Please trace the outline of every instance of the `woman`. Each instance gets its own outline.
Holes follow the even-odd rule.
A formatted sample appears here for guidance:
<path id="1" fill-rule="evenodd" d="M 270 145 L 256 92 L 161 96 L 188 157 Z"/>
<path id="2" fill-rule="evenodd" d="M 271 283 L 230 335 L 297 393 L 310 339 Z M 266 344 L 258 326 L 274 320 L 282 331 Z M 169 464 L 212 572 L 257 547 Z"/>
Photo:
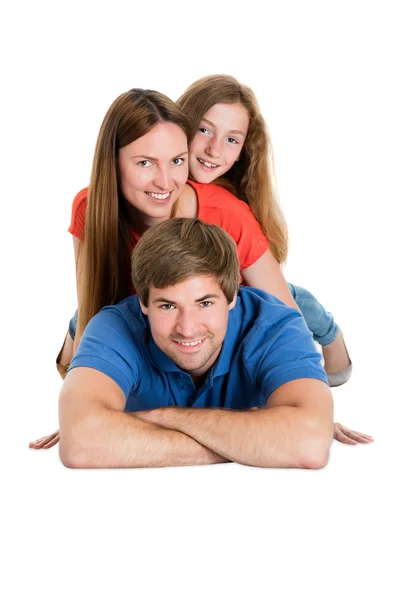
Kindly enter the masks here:
<path id="1" fill-rule="evenodd" d="M 185 117 L 178 107 L 166 97 L 156 92 L 136 89 L 121 95 L 111 106 L 102 124 L 97 142 L 89 190 L 84 190 L 75 197 L 70 231 L 74 236 L 76 263 L 79 315 L 75 344 L 79 343 L 79 338 L 87 323 L 104 305 L 116 303 L 134 291 L 130 282 L 130 254 L 142 232 L 152 225 L 173 216 L 190 217 L 199 216 L 202 220 L 222 226 L 236 240 L 242 276 L 245 283 L 270 291 L 287 303 L 294 305 L 278 263 L 269 249 L 269 243 L 247 205 L 219 186 L 186 182 L 188 171 L 188 143 L 191 139 L 191 130 Z M 58 442 L 58 432 L 30 445 L 35 448 L 48 448 Z M 70 349 L 64 348 L 64 356 L 70 354 Z M 65 365 L 63 355 L 59 361 Z"/>

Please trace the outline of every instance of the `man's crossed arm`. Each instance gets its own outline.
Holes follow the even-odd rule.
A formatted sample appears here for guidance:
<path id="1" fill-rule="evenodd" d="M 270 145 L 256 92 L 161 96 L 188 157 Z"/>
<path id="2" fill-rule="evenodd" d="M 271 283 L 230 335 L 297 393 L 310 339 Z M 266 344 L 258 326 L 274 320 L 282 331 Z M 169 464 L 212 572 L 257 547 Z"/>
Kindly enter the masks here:
<path id="1" fill-rule="evenodd" d="M 125 414 L 125 397 L 120 387 L 108 376 L 96 370 L 84 367 L 77 367 L 68 373 L 61 391 L 59 405 L 60 431 L 60 458 L 66 466 L 78 468 L 135 467 L 152 467 L 209 464 L 233 461 L 248 465 L 268 467 L 319 468 L 326 464 L 333 434 L 333 406 L 331 393 L 327 385 L 315 379 L 300 379 L 283 384 L 268 397 L 268 406 L 259 410 L 237 411 L 220 409 L 164 408 Z"/>

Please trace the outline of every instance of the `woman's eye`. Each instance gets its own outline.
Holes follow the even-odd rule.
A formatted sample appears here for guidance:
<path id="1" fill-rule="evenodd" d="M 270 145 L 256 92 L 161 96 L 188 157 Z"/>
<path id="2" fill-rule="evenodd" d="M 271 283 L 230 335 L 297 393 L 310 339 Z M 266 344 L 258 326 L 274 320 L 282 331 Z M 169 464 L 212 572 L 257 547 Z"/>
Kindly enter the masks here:
<path id="1" fill-rule="evenodd" d="M 238 144 L 239 142 L 234 138 L 231 137 L 227 138 L 229 142 L 230 143 L 234 144 Z"/>
<path id="2" fill-rule="evenodd" d="M 208 129 L 204 127 L 200 127 L 199 130 L 201 133 L 205 133 L 209 134 L 210 133 Z"/>
<path id="3" fill-rule="evenodd" d="M 148 160 L 141 160 L 143 161 L 139 161 L 138 165 L 145 167 L 147 167 L 151 165 L 152 163 Z"/>
<path id="4" fill-rule="evenodd" d="M 173 159 L 172 163 L 177 166 L 181 166 L 179 165 L 183 164 L 184 160 L 183 158 L 176 158 L 174 159 Z"/>

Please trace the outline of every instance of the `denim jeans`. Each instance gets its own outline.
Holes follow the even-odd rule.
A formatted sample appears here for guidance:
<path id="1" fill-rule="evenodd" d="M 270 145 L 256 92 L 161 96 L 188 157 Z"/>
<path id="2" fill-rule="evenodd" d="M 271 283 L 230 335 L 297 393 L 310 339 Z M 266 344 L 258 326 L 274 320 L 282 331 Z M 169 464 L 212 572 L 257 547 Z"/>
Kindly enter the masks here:
<path id="1" fill-rule="evenodd" d="M 307 325 L 313 335 L 315 341 L 322 346 L 328 345 L 335 339 L 338 332 L 338 326 L 335 322 L 332 314 L 327 311 L 309 291 L 304 288 L 287 283 L 293 297 L 300 309 Z"/>
<path id="2" fill-rule="evenodd" d="M 314 340 L 322 346 L 329 345 L 335 338 L 338 331 L 338 326 L 335 322 L 332 314 L 327 311 L 309 291 L 304 288 L 287 283 L 293 297 L 300 309 L 307 325 L 313 335 Z M 76 311 L 69 323 L 69 334 L 73 340 L 75 337 L 78 312 Z"/>
<path id="3" fill-rule="evenodd" d="M 74 315 L 71 319 L 69 323 L 68 332 L 70 336 L 74 341 L 77 327 L 78 310 L 76 310 Z"/>

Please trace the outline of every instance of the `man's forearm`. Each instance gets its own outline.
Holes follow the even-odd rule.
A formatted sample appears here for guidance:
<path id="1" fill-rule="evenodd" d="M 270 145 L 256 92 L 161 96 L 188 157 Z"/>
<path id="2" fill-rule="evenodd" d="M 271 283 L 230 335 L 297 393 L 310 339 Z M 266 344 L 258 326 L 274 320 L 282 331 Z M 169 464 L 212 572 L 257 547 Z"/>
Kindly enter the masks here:
<path id="1" fill-rule="evenodd" d="M 264 408 L 254 411 L 235 411 L 215 409 L 164 408 L 144 413 L 136 413 L 139 418 L 143 418 L 150 422 L 187 434 L 214 452 L 232 461 L 254 466 L 267 467 L 318 468 L 326 463 L 333 428 L 327 418 L 325 423 L 300 407 L 281 406 L 270 408 Z"/>
<path id="2" fill-rule="evenodd" d="M 135 417 L 122 412 L 104 408 L 88 418 L 84 419 L 73 427 L 64 427 L 60 418 L 60 456 L 62 461 L 66 466 L 74 468 L 112 468 L 135 467 L 155 467 L 212 464 L 229 461 L 213 452 L 182 432 L 176 431 L 145 422 Z"/>

